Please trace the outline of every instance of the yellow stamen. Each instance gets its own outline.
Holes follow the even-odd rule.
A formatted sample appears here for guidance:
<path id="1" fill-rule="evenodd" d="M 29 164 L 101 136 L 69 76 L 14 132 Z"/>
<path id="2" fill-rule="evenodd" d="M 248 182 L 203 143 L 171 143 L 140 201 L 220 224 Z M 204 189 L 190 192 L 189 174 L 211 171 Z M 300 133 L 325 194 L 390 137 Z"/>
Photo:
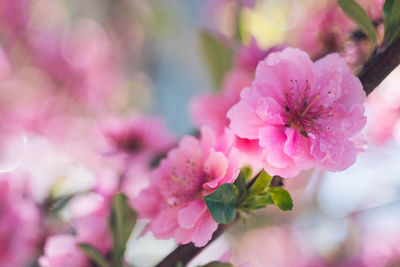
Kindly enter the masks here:
<path id="1" fill-rule="evenodd" d="M 317 95 L 310 103 L 301 114 L 301 116 L 304 116 L 311 107 L 320 96 L 321 95 Z"/>

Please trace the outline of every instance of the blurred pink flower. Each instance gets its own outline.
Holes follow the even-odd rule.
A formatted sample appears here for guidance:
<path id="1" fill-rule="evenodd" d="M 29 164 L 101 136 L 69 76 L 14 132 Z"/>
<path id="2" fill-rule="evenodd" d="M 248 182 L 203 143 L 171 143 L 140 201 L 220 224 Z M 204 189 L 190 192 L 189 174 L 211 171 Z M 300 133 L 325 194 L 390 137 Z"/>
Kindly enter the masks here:
<path id="1" fill-rule="evenodd" d="M 397 126 L 400 121 L 400 93 L 398 89 L 398 85 L 400 81 L 400 68 L 396 68 L 370 95 L 368 95 L 366 103 L 368 117 L 368 121 L 366 129 L 366 135 L 371 141 L 377 145 L 382 145 L 393 137 L 394 137 L 397 130 Z"/>
<path id="2" fill-rule="evenodd" d="M 0 23 L 10 34 L 15 35 L 21 34 L 21 32 L 25 30 L 29 17 L 29 12 L 31 5 L 31 0 L 2 0 L 0 3 L 0 15 L 1 19 Z"/>
<path id="3" fill-rule="evenodd" d="M 228 250 L 220 257 L 219 261 L 222 262 L 226 263 L 230 263 L 231 253 L 232 255 L 232 250 L 230 249 Z M 244 264 L 234 265 L 232 266 L 237 267 L 250 267 L 250 265 L 245 263 Z"/>
<path id="4" fill-rule="evenodd" d="M 243 7 L 254 8 L 257 1 L 255 0 L 205 0 L 207 1 L 202 1 L 201 20 L 204 28 L 206 28 L 210 31 L 216 33 L 222 37 L 226 38 L 225 34 L 232 37 L 234 34 L 237 21 L 237 14 L 240 10 L 239 9 Z"/>
<path id="5" fill-rule="evenodd" d="M 199 127 L 206 125 L 211 128 L 219 134 L 222 134 L 225 128 L 229 125 L 229 121 L 226 116 L 227 111 L 237 102 L 240 100 L 240 93 L 242 89 L 250 85 L 253 77 L 253 74 L 247 71 L 238 68 L 229 72 L 225 77 L 222 88 L 223 88 L 221 93 L 208 93 L 200 95 L 193 99 L 190 105 L 190 112 L 195 125 Z"/>
<path id="6" fill-rule="evenodd" d="M 344 170 L 354 163 L 356 156 L 357 148 L 352 139 L 359 133 L 366 123 L 363 104 L 365 96 L 361 83 L 348 69 L 343 59 L 338 54 L 331 54 L 313 63 L 307 54 L 298 49 L 288 48 L 281 52 L 273 53 L 258 65 L 252 86 L 244 89 L 241 94 L 241 100 L 229 110 L 227 117 L 231 120 L 230 127 L 239 137 L 257 140 L 263 149 L 264 169 L 272 175 L 280 175 L 284 177 L 292 177 L 297 175 L 299 171 L 317 166 L 326 170 L 335 171 Z"/>
<path id="7" fill-rule="evenodd" d="M 374 22 L 375 22 L 382 18 L 382 9 L 385 1 L 383 0 L 356 0 L 363 8 Z"/>
<path id="8" fill-rule="evenodd" d="M 307 16 L 304 25 L 299 29 L 299 38 L 297 46 L 311 55 L 311 57 L 319 57 L 327 53 L 341 51 L 345 43 L 349 38 L 352 30 L 355 29 L 355 25 L 336 3 L 331 6 L 325 7 L 318 11 L 317 11 L 315 15 Z"/>
<path id="9" fill-rule="evenodd" d="M 397 266 L 400 262 L 400 252 L 399 233 L 399 229 L 390 229 L 386 228 L 384 229 L 374 229 L 369 231 L 363 235 L 361 249 L 357 259 L 362 262 L 364 267 L 374 267 Z"/>
<path id="10" fill-rule="evenodd" d="M 312 249 L 305 238 L 298 233 L 292 230 L 282 227 L 267 227 L 269 228 L 257 229 L 247 232 L 240 240 L 239 246 L 233 248 L 233 252 L 230 258 L 234 266 L 241 266 L 240 263 L 245 262 L 248 266 L 255 267 L 289 267 L 293 266 L 300 267 L 310 267 L 325 266 L 323 261 L 319 257 Z"/>
<path id="11" fill-rule="evenodd" d="M 2 48 L 1 46 L 0 49 L 0 81 L 2 81 L 9 77 L 11 72 L 11 65 L 6 54 Z"/>
<path id="12" fill-rule="evenodd" d="M 75 245 L 78 243 L 74 236 L 70 235 L 56 235 L 48 238 L 44 247 L 44 255 L 41 256 L 38 261 L 41 267 L 63 267 L 67 266 L 82 267 L 89 267 L 90 265 L 88 257 Z"/>
<path id="13" fill-rule="evenodd" d="M 76 231 L 76 242 L 81 243 L 87 243 L 95 247 L 104 253 L 109 252 L 112 244 L 111 235 L 108 224 L 108 218 L 110 209 L 109 204 L 99 195 L 93 193 L 85 195 L 79 196 L 71 200 L 69 207 L 72 217 L 72 223 Z"/>
<path id="14" fill-rule="evenodd" d="M 47 29 L 36 28 L 32 27 L 27 31 L 24 42 L 32 55 L 33 63 L 43 69 L 52 80 L 73 97 L 89 105 L 93 108 L 104 107 L 105 100 L 107 101 L 111 91 L 116 87 L 120 79 L 118 71 L 116 59 L 106 32 L 99 24 L 89 19 L 82 19 L 75 24 L 69 29 L 64 28 L 51 31 Z"/>
<path id="15" fill-rule="evenodd" d="M 140 163 L 133 163 L 129 165 L 129 167 L 125 173 L 121 183 L 121 191 L 125 193 L 130 200 L 135 199 L 143 189 L 149 186 L 150 181 L 151 168 L 139 162 Z"/>
<path id="16" fill-rule="evenodd" d="M 131 119 L 123 121 L 118 119 L 112 120 L 106 123 L 103 128 L 105 136 L 110 140 L 111 148 L 109 154 L 115 154 L 122 155 L 126 158 L 128 162 L 133 161 L 150 161 L 164 153 L 175 144 L 175 139 L 171 133 L 164 127 L 162 120 L 156 117 L 148 116 L 137 116 Z"/>
<path id="17" fill-rule="evenodd" d="M 283 45 L 275 45 L 268 49 L 262 49 L 258 44 L 255 38 L 252 37 L 249 44 L 241 47 L 237 54 L 235 58 L 235 66 L 243 70 L 246 70 L 252 73 L 254 72 L 259 62 L 267 57 L 270 53 L 275 52 L 282 51 L 287 46 Z"/>
<path id="18" fill-rule="evenodd" d="M 367 133 L 367 137 L 373 142 L 378 145 L 382 145 L 383 144 L 392 138 L 394 129 L 396 124 L 400 117 L 400 106 L 396 108 L 388 104 L 382 96 L 378 92 L 374 93 L 367 97 L 368 118 Z"/>
<path id="19" fill-rule="evenodd" d="M 39 245 L 41 237 L 40 233 L 41 225 L 40 212 L 26 188 L 26 182 L 25 177 L 18 177 L 8 174 L 2 174 L 0 178 L 0 266 L 6 267 L 24 266 L 33 261 Z"/>
<path id="20" fill-rule="evenodd" d="M 233 147 L 234 135 L 228 131 L 218 140 L 210 128 L 202 127 L 200 140 L 190 136 L 183 137 L 178 147 L 170 151 L 166 159 L 162 160 L 160 166 L 152 173 L 150 187 L 142 191 L 134 203 L 141 217 L 151 219 L 148 229 L 153 232 L 156 237 L 164 239 L 173 238 L 179 243 L 187 243 L 191 241 L 197 246 L 203 246 L 211 239 L 212 233 L 216 230 L 218 225 L 212 218 L 203 199 L 207 195 L 224 183 L 233 183 L 239 173 L 239 152 Z"/>
<path id="21" fill-rule="evenodd" d="M 115 193 L 119 191 L 120 183 L 119 175 L 120 175 L 117 170 L 114 170 L 111 166 L 107 165 L 104 165 L 96 167 L 96 184 L 93 189 L 92 191 L 98 194 L 102 197 L 104 201 L 110 203 L 111 200 Z M 104 164 L 104 159 L 103 162 Z"/>

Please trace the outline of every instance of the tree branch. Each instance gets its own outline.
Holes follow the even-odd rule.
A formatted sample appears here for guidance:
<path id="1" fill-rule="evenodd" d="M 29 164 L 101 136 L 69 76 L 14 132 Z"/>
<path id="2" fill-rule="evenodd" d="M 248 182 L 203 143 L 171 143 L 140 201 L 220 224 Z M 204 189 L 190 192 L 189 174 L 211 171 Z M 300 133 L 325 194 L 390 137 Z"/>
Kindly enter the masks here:
<path id="1" fill-rule="evenodd" d="M 367 95 L 371 93 L 400 63 L 400 38 L 382 51 L 376 50 L 370 58 L 363 67 L 358 76 L 362 84 Z"/>
<path id="2" fill-rule="evenodd" d="M 225 225 L 227 224 L 220 224 L 217 230 L 213 234 L 212 238 L 205 246 L 201 247 L 197 247 L 192 243 L 187 244 L 178 246 L 178 247 L 159 263 L 156 267 L 175 267 L 179 263 L 183 264 L 184 267 L 188 263 L 205 248 L 222 234 L 231 224 Z"/>

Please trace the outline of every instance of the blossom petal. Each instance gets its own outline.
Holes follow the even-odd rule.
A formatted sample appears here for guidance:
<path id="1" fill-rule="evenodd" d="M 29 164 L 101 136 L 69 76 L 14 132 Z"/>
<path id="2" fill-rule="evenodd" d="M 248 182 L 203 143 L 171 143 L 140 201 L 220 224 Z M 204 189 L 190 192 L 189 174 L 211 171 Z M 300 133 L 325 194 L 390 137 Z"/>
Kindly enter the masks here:
<path id="1" fill-rule="evenodd" d="M 289 90 L 292 86 L 292 81 L 298 81 L 298 83 L 303 83 L 308 80 L 311 84 L 313 79 L 312 72 L 312 61 L 306 53 L 298 49 L 292 48 L 287 48 L 280 52 L 272 53 L 264 60 L 259 63 L 256 70 L 255 81 L 252 86 L 256 87 L 260 94 L 265 97 L 269 96 L 274 98 L 276 100 L 283 100 L 285 90 Z M 300 84 L 299 89 L 305 88 Z"/>
<path id="2" fill-rule="evenodd" d="M 211 238 L 212 238 L 212 234 L 217 230 L 218 225 L 213 219 L 210 214 L 207 210 L 207 212 L 203 214 L 202 219 L 199 225 L 192 238 L 192 241 L 195 245 L 200 247 L 206 245 Z"/>
<path id="3" fill-rule="evenodd" d="M 297 165 L 302 166 L 302 169 L 307 169 L 311 168 L 315 164 L 315 160 L 310 153 L 310 149 L 309 138 L 305 137 L 295 130 L 290 128 L 289 127 L 286 131 L 287 140 L 284 145 L 284 152 L 292 158 Z"/>
<path id="4" fill-rule="evenodd" d="M 341 83 L 343 78 L 342 74 L 347 68 L 345 61 L 336 53 L 330 54 L 319 60 L 314 63 L 313 68 L 313 72 L 315 79 L 315 85 L 310 89 L 314 92 L 320 94 L 319 103 L 324 104 L 330 106 L 335 101 L 342 96 L 342 90 Z"/>
<path id="5" fill-rule="evenodd" d="M 253 139 L 258 139 L 258 128 L 263 126 L 265 123 L 259 118 L 257 116 L 252 108 L 247 104 L 243 101 L 240 101 L 236 104 L 228 111 L 227 116 L 230 120 L 230 127 L 235 134 L 242 138 Z"/>
<path id="6" fill-rule="evenodd" d="M 178 210 L 175 206 L 175 208 L 171 208 L 162 210 L 159 214 L 152 222 L 150 226 L 151 229 L 155 236 L 159 238 L 169 238 L 170 236 L 170 231 L 178 227 L 178 220 L 177 213 L 178 215 Z"/>
<path id="7" fill-rule="evenodd" d="M 270 97 L 265 97 L 267 98 L 262 98 L 258 100 L 256 113 L 263 121 L 269 124 L 274 125 L 282 125 L 284 124 L 283 120 L 281 116 L 283 108 L 274 99 Z"/>
<path id="8" fill-rule="evenodd" d="M 286 140 L 286 136 L 284 131 L 284 127 L 279 126 L 267 125 L 259 129 L 259 133 L 258 135 L 260 147 L 271 147 L 277 145 L 283 145 L 283 144 Z"/>
<path id="9" fill-rule="evenodd" d="M 211 149 L 208 157 L 204 163 L 204 171 L 215 181 L 224 176 L 228 167 L 228 160 L 222 152 L 217 152 L 213 149 Z M 212 181 L 208 183 L 206 183 L 213 187 L 217 185 Z"/>
<path id="10" fill-rule="evenodd" d="M 193 201 L 190 203 L 184 208 L 179 210 L 178 215 L 178 222 L 180 226 L 184 228 L 189 228 L 187 229 L 194 227 L 196 223 L 205 211 L 207 211 L 207 207 L 203 199 L 200 199 Z"/>

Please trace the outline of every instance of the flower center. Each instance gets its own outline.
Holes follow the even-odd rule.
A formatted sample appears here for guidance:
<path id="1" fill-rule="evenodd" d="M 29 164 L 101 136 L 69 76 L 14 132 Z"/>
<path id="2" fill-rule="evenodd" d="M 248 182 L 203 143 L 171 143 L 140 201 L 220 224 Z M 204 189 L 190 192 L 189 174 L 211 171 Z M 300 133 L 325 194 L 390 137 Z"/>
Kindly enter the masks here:
<path id="1" fill-rule="evenodd" d="M 308 137 L 310 133 L 316 132 L 322 128 L 321 124 L 317 122 L 320 117 L 332 117 L 331 110 L 332 110 L 332 106 L 327 107 L 318 103 L 321 97 L 320 93 L 311 96 L 311 89 L 308 79 L 300 86 L 297 80 L 290 80 L 291 84 L 290 90 L 284 92 L 284 105 L 285 109 L 283 113 L 284 115 L 285 127 L 290 127 L 299 131 L 303 136 Z M 331 94 L 330 90 L 327 94 Z"/>
<path id="2" fill-rule="evenodd" d="M 172 168 L 172 172 L 167 182 L 166 193 L 170 197 L 167 199 L 167 203 L 169 206 L 173 206 L 196 199 L 201 198 L 203 189 L 202 186 L 205 181 L 206 177 L 199 166 L 192 160 L 186 160 L 184 167 L 179 169 L 175 166 Z"/>
<path id="3" fill-rule="evenodd" d="M 142 151 L 145 147 L 145 145 L 143 141 L 143 138 L 137 134 L 130 134 L 123 137 L 119 140 L 117 141 L 118 143 L 117 145 L 123 150 L 127 152 L 127 153 L 136 154 Z"/>

